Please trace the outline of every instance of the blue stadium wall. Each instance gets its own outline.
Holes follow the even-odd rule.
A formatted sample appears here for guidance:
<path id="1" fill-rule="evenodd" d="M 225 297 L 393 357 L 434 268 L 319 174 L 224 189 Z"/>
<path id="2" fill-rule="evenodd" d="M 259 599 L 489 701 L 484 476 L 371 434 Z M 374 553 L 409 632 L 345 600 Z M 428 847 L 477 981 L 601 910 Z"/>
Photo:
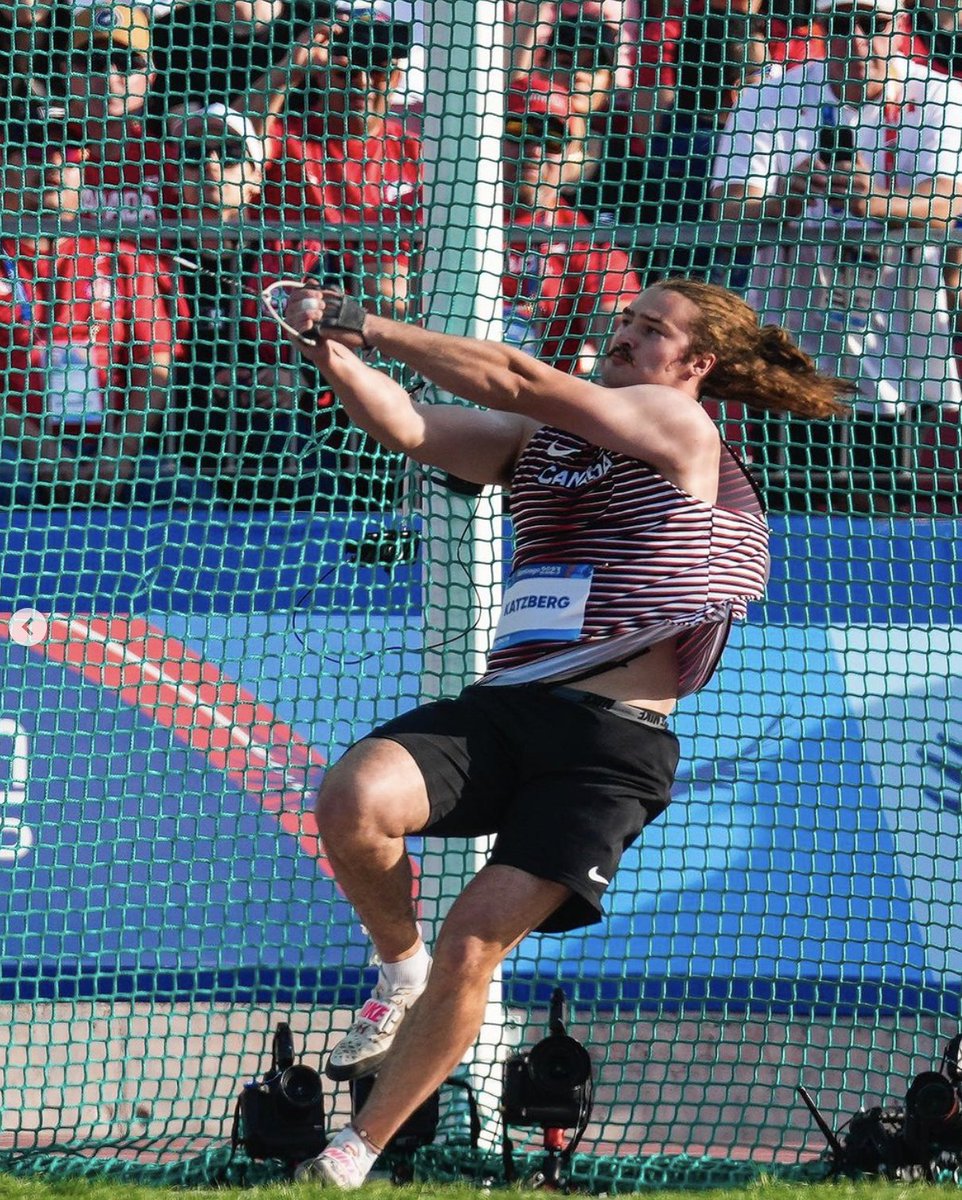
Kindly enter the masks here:
<path id="1" fill-rule="evenodd" d="M 954 521 L 775 518 L 774 571 L 768 599 L 733 636 L 720 673 L 696 700 L 683 703 L 674 724 L 684 750 L 672 808 L 626 856 L 610 895 L 608 920 L 578 936 L 532 938 L 518 950 L 507 973 L 508 993 L 519 1003 L 546 999 L 558 979 L 568 980 L 574 999 L 599 1005 L 960 1012 L 962 900 L 957 865 L 962 857 L 962 601 L 957 580 L 960 535 Z M 130 995 L 153 999 L 269 1000 L 353 1004 L 364 985 L 365 941 L 328 873 L 227 771 L 114 689 L 9 638 L 0 638 L 0 999 Z M 0 514 L 0 609 L 136 614 L 238 685 L 328 762 L 359 732 L 410 703 L 417 690 L 420 594 L 418 565 L 371 569 L 344 562 L 344 546 L 369 534 L 373 523 L 289 514 L 148 509 Z"/>

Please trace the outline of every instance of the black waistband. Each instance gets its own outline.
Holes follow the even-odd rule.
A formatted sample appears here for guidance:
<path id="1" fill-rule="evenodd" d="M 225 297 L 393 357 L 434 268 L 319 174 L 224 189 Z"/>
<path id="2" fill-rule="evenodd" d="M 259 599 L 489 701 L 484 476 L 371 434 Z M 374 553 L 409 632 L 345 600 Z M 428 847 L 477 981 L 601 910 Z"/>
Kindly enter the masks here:
<path id="1" fill-rule="evenodd" d="M 661 730 L 668 730 L 668 719 L 664 714 L 605 697 L 591 692 L 562 685 L 554 686 L 549 685 L 546 690 L 556 697 L 580 704 L 608 711 L 613 715 Z"/>

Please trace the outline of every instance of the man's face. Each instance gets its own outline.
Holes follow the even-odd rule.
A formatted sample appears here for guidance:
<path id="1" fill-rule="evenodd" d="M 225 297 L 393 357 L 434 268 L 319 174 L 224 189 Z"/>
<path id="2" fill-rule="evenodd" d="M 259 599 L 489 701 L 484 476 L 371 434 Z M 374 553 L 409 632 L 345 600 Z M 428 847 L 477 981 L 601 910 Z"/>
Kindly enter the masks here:
<path id="1" fill-rule="evenodd" d="M 365 55 L 362 51 L 353 58 L 340 47 L 335 47 L 328 66 L 311 77 L 311 108 L 333 118 L 357 121 L 372 117 L 384 117 L 388 112 L 391 94 L 401 85 L 403 71 L 396 61 L 377 53 Z"/>
<path id="2" fill-rule="evenodd" d="M 206 121 L 195 119 L 187 123 L 186 131 L 175 140 L 181 169 L 178 208 L 184 220 L 212 223 L 236 221 L 241 211 L 254 200 L 260 188 L 262 173 L 260 164 L 250 157 L 246 139 L 215 119 Z"/>
<path id="3" fill-rule="evenodd" d="M 600 363 L 602 383 L 610 387 L 624 387 L 642 384 L 658 384 L 677 387 L 691 377 L 690 328 L 697 314 L 696 308 L 686 297 L 655 286 L 640 294 L 619 316 L 605 354 Z"/>
<path id="4" fill-rule="evenodd" d="M 141 111 L 147 91 L 154 77 L 153 65 L 148 55 L 120 43 L 99 41 L 74 51 L 69 59 L 68 112 L 76 120 L 117 120 Z"/>
<path id="5" fill-rule="evenodd" d="M 353 64 L 342 58 L 333 60 L 329 73 L 329 107 L 335 105 L 342 96 L 345 100 L 347 109 L 353 112 L 361 112 L 371 109 L 379 109 L 390 94 L 392 82 L 392 70 L 390 65 L 372 64 L 361 66 Z"/>
<path id="6" fill-rule="evenodd" d="M 895 15 L 880 8 L 840 5 L 827 15 L 828 33 L 828 70 L 830 79 L 839 87 L 843 98 L 847 103 L 877 102 L 881 99 L 890 73 L 897 24 Z"/>
<path id="7" fill-rule="evenodd" d="M 546 122 L 541 118 L 528 115 L 509 115 L 506 121 L 502 155 L 506 202 L 534 207 L 539 190 L 544 188 L 559 189 L 564 158 L 564 132 L 559 122 Z"/>

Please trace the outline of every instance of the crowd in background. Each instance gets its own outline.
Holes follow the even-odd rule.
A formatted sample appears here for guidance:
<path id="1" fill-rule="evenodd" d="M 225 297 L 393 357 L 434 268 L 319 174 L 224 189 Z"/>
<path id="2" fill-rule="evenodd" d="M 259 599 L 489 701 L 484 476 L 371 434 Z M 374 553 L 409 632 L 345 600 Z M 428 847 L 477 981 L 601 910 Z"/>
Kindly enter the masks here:
<path id="1" fill-rule="evenodd" d="M 387 314 L 417 316 L 417 235 L 422 203 L 423 30 L 418 7 L 384 0 L 207 0 L 134 6 L 64 0 L 0 0 L 0 120 L 4 136 L 0 294 L 3 379 L 0 504 L 103 502 L 170 496 L 367 505 L 393 503 L 392 466 L 350 429 L 281 333 L 285 284 L 311 273 L 344 285 Z M 668 273 L 692 273 L 743 289 L 765 318 L 787 324 L 826 368 L 859 380 L 860 400 L 844 437 L 827 430 L 804 443 L 758 413 L 736 424 L 746 455 L 769 472 L 862 470 L 870 486 L 907 465 L 942 488 L 937 469 L 957 469 L 959 244 L 944 234 L 962 214 L 962 11 L 952 0 L 815 0 L 814 9 L 761 0 L 521 0 L 505 4 L 507 47 L 503 174 L 506 245 L 503 291 L 505 339 L 570 371 L 591 375 L 613 315 L 649 281 Z M 804 223 L 789 239 L 776 234 L 787 221 Z"/>

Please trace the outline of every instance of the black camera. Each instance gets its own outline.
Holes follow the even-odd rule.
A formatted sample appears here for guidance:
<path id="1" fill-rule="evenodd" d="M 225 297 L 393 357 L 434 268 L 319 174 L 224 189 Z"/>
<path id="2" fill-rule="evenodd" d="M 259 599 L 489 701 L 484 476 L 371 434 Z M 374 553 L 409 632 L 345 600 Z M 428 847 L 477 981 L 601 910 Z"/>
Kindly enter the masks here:
<path id="1" fill-rule="evenodd" d="M 293 1040 L 289 1024 L 278 1023 L 273 1039 L 271 1068 L 262 1080 L 245 1084 L 238 1098 L 232 1142 L 234 1146 L 242 1145 L 251 1160 L 278 1159 L 293 1164 L 318 1155 L 326 1145 L 323 1089 L 320 1074 L 311 1067 L 295 1061 Z"/>
<path id="2" fill-rule="evenodd" d="M 539 1126 L 545 1129 L 584 1129 L 590 1115 L 592 1092 L 592 1063 L 585 1048 L 565 1032 L 566 1006 L 564 992 L 558 987 L 553 993 L 549 1018 L 549 1034 L 532 1048 L 511 1057 L 504 1063 L 502 1105 L 504 1125 Z"/>
<path id="3" fill-rule="evenodd" d="M 915 1076 L 907 1090 L 905 1102 L 905 1138 L 911 1148 L 927 1153 L 932 1149 L 962 1149 L 962 1034 L 950 1041 L 943 1055 L 941 1070 L 923 1072 Z"/>
<path id="4" fill-rule="evenodd" d="M 907 1089 L 904 1103 L 867 1108 L 857 1112 L 836 1136 L 804 1087 L 797 1089 L 829 1144 L 831 1166 L 834 1173 L 850 1175 L 875 1174 L 897 1181 L 926 1180 L 937 1181 L 945 1175 L 959 1175 L 962 1171 L 962 1037 L 960 1033 L 947 1044 L 939 1070 L 924 1071 L 914 1076 Z"/>
<path id="5" fill-rule="evenodd" d="M 855 130 L 852 126 L 824 125 L 818 130 L 817 147 L 818 156 L 829 169 L 839 166 L 849 167 L 856 155 Z"/>

